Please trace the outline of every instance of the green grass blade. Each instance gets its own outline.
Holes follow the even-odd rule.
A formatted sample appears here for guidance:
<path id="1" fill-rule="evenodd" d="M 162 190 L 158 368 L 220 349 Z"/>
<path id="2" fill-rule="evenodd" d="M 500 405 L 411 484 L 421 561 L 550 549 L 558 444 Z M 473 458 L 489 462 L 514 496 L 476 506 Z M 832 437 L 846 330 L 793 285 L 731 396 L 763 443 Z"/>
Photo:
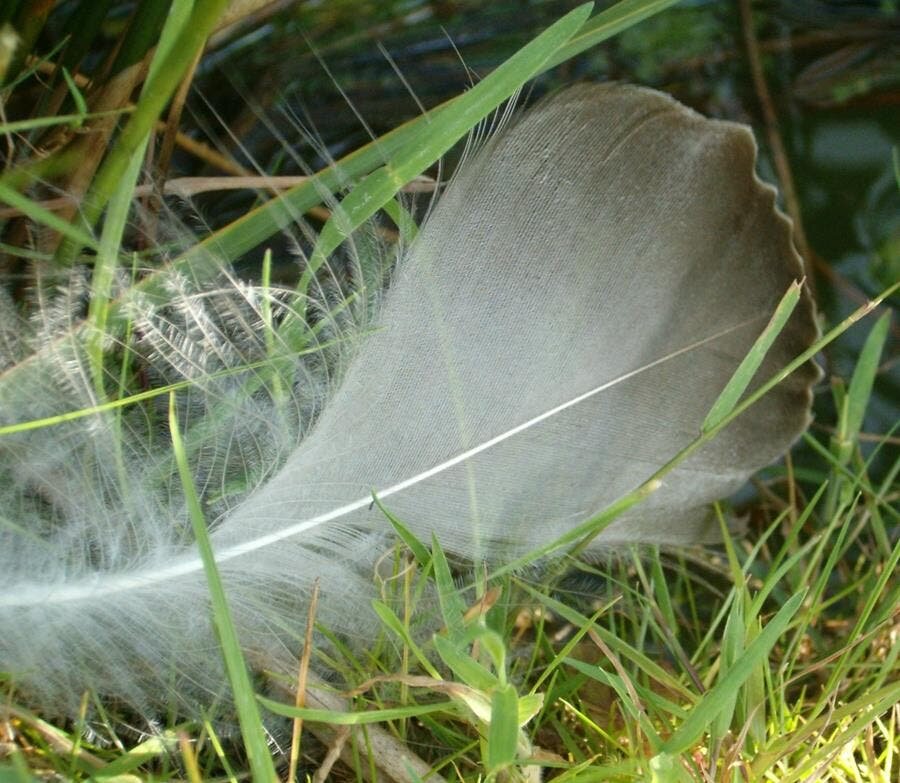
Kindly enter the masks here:
<path id="1" fill-rule="evenodd" d="M 627 510 L 641 502 L 660 487 L 662 483 L 654 478 L 632 492 L 626 495 L 595 516 L 582 523 L 553 541 L 491 572 L 491 579 L 519 571 L 526 566 L 574 543 L 577 544 L 570 553 L 574 557 L 587 546 L 586 540 L 595 536 Z"/>
<path id="2" fill-rule="evenodd" d="M 742 361 L 711 408 L 700 429 L 704 432 L 716 426 L 733 410 L 751 382 L 772 345 L 785 326 L 800 299 L 802 288 L 800 283 L 795 281 L 791 285 L 780 301 L 770 320 Z"/>
<path id="3" fill-rule="evenodd" d="M 840 727 L 840 736 L 838 742 L 829 742 L 816 755 L 826 757 L 834 752 L 834 747 L 840 747 L 873 722 L 874 717 L 893 708 L 900 702 L 900 683 L 893 683 L 877 692 L 866 694 L 850 703 L 844 704 L 831 702 L 828 714 L 805 722 L 788 735 L 777 737 L 768 748 L 758 754 L 749 768 L 749 780 L 760 780 L 760 773 L 767 770 L 780 758 L 788 755 L 819 737 L 830 727 Z M 811 780 L 809 773 L 810 767 L 803 765 L 798 770 L 799 774 L 779 775 L 777 779 L 780 783 L 788 781 Z"/>
<path id="4" fill-rule="evenodd" d="M 453 111 L 442 110 L 431 115 L 427 124 L 421 126 L 405 146 L 383 167 L 371 173 L 346 196 L 323 228 L 299 286 L 300 293 L 304 294 L 312 278 L 329 256 L 349 235 L 390 201 L 404 185 L 441 157 L 461 138 L 537 73 L 552 55 L 580 29 L 590 14 L 593 4 L 586 3 L 565 15 L 472 88 L 455 100 Z"/>
<path id="5" fill-rule="evenodd" d="M 500 686 L 500 682 L 496 676 L 475 660 L 457 644 L 445 637 L 435 635 L 433 642 L 435 648 L 444 663 L 451 671 L 457 679 L 474 689 L 482 691 L 489 691 Z"/>
<path id="6" fill-rule="evenodd" d="M 488 774 L 493 774 L 515 763 L 516 759 L 519 733 L 518 716 L 518 697 L 515 689 L 511 684 L 494 690 L 491 700 L 491 717 L 486 740 L 486 765 Z"/>
<path id="7" fill-rule="evenodd" d="M 853 445 L 861 430 L 866 409 L 869 403 L 883 350 L 887 339 L 891 318 L 889 313 L 885 313 L 878 320 L 868 335 L 858 359 L 846 396 L 846 415 L 842 418 L 839 436 L 839 456 L 849 458 L 848 450 L 852 449 Z"/>
<path id="8" fill-rule="evenodd" d="M 679 2 L 681 0 L 622 0 L 613 6 L 601 12 L 586 23 L 578 33 L 549 60 L 545 67 L 549 69 L 573 57 Z"/>
<path id="9" fill-rule="evenodd" d="M 766 382 L 749 397 L 741 403 L 726 417 L 711 429 L 708 433 L 713 433 L 718 431 L 764 396 L 788 376 L 807 362 L 813 359 L 818 353 L 859 321 L 867 316 L 900 289 L 900 280 L 886 289 L 878 296 L 863 305 L 834 327 Z"/>
<path id="10" fill-rule="evenodd" d="M 88 232 L 97 222 L 124 175 L 134 155 L 149 135 L 155 123 L 194 59 L 205 43 L 216 22 L 228 4 L 228 0 L 206 0 L 206 2 L 195 4 L 189 18 L 179 29 L 171 42 L 161 39 L 157 53 L 151 66 L 151 74 L 142 92 L 137 106 L 104 160 L 86 196 L 80 216 L 81 227 Z M 56 257 L 63 263 L 70 262 L 81 248 L 76 243 L 65 241 Z"/>
<path id="11" fill-rule="evenodd" d="M 465 635 L 464 616 L 466 611 L 466 607 L 458 591 L 452 576 L 446 556 L 435 536 L 432 536 L 432 561 L 434 569 L 435 586 L 437 591 L 442 618 L 451 640 L 455 641 L 463 639 Z"/>
<path id="12" fill-rule="evenodd" d="M 66 423 L 85 417 L 123 408 L 177 391 L 189 388 L 197 383 L 196 379 L 189 379 L 125 396 L 108 400 L 94 406 L 88 406 L 56 415 L 0 426 L 0 437 Z M 241 374 L 258 369 L 264 369 L 271 363 L 267 358 L 258 361 L 212 373 L 207 376 L 208 381 Z M 324 342 L 316 349 L 298 352 L 298 356 L 314 353 L 320 349 L 335 344 L 331 342 Z"/>
<path id="13" fill-rule="evenodd" d="M 819 352 L 861 319 L 870 313 L 883 301 L 900 289 L 900 281 L 855 311 L 763 384 L 742 402 L 732 405 L 730 410 L 702 432 L 700 436 L 658 470 L 639 487 L 621 498 L 606 509 L 557 539 L 522 557 L 497 569 L 492 576 L 496 577 L 519 569 L 573 542 L 578 542 L 569 553 L 574 556 L 583 551 L 595 537 L 622 513 L 640 502 L 659 487 L 663 478 L 732 421 L 744 412 L 796 370 L 812 359 Z"/>
<path id="14" fill-rule="evenodd" d="M 79 126 L 82 124 L 88 112 L 88 108 L 86 100 L 66 67 L 62 67 L 62 73 L 68 89 L 76 108 L 78 119 L 74 122 Z"/>
<path id="15" fill-rule="evenodd" d="M 848 634 L 848 638 L 853 639 L 861 638 L 866 632 L 867 627 L 871 621 L 880 597 L 884 596 L 900 571 L 900 541 L 898 541 L 893 550 L 889 559 L 885 561 L 871 589 L 867 591 L 867 599 L 858 614 L 855 624 Z M 860 651 L 851 647 L 846 650 L 837 664 L 831 668 L 828 682 L 822 691 L 828 695 L 836 688 L 841 677 L 846 671 L 849 663 Z M 896 604 L 888 604 L 888 615 L 896 608 Z M 894 596 L 899 591 L 895 587 Z"/>
<path id="16" fill-rule="evenodd" d="M 250 764 L 253 780 L 257 783 L 278 781 L 270 754 L 256 699 L 216 563 L 199 498 L 190 472 L 176 414 L 175 395 L 170 394 L 169 423 L 173 449 L 197 546 L 203 565 L 210 594 L 212 614 L 233 695 L 244 744 Z"/>
<path id="17" fill-rule="evenodd" d="M 97 243 L 88 231 L 71 224 L 36 202 L 24 196 L 0 178 L 0 201 L 16 209 L 29 219 L 37 224 L 46 226 L 81 246 L 96 250 Z"/>
<path id="18" fill-rule="evenodd" d="M 820 541 L 820 536 L 814 536 L 767 573 L 764 578 L 762 586 L 756 590 L 752 603 L 747 613 L 747 617 L 753 617 L 762 612 L 763 605 L 773 594 L 777 595 L 777 589 L 780 582 L 784 579 L 808 557 Z M 822 485 L 814 496 L 797 522 L 796 529 L 801 529 L 812 516 L 812 512 L 818 505 L 826 490 L 826 485 Z"/>
<path id="19" fill-rule="evenodd" d="M 345 712 L 297 707 L 272 700 L 258 695 L 258 701 L 270 712 L 290 718 L 299 718 L 308 721 L 337 725 L 346 725 L 353 726 L 412 718 L 437 712 L 456 712 L 456 703 L 451 700 L 437 703 L 359 712 Z"/>
<path id="20" fill-rule="evenodd" d="M 373 501 L 379 509 L 386 517 L 403 543 L 412 553 L 420 567 L 424 570 L 430 566 L 432 558 L 431 554 L 421 541 L 394 515 L 381 503 L 377 496 L 373 495 Z"/>
<path id="21" fill-rule="evenodd" d="M 93 778 L 98 781 L 105 781 L 120 776 L 124 778 L 126 774 L 166 754 L 172 753 L 177 746 L 177 739 L 172 733 L 167 732 L 157 736 L 152 737 L 142 742 L 119 757 L 114 761 L 104 766 L 101 771 L 94 773 Z"/>
<path id="22" fill-rule="evenodd" d="M 87 320 L 90 335 L 87 348 L 94 386 L 98 399 L 102 400 L 106 397 L 103 372 L 106 329 L 112 289 L 119 263 L 119 252 L 127 223 L 133 191 L 140 173 L 148 138 L 136 151 L 117 188 L 104 222 L 97 256 L 91 278 L 91 294 Z"/>
<path id="23" fill-rule="evenodd" d="M 733 663 L 739 659 L 744 650 L 744 625 L 743 602 L 739 596 L 735 596 L 726 622 L 722 640 L 722 646 L 719 658 L 719 680 L 724 679 Z M 709 731 L 713 745 L 717 745 L 726 734 L 732 724 L 739 694 L 737 689 L 726 695 L 725 703 L 717 716 L 710 722 Z"/>
<path id="24" fill-rule="evenodd" d="M 599 612 L 589 618 L 566 604 L 532 587 L 525 582 L 521 582 L 520 586 L 538 602 L 579 629 L 577 636 L 585 634 L 593 629 L 608 646 L 622 658 L 631 661 L 647 676 L 657 681 L 664 688 L 678 695 L 682 699 L 689 699 L 690 693 L 677 678 L 642 652 L 626 644 L 607 629 L 602 627 L 596 623 Z M 543 682 L 543 676 L 539 682 Z"/>
<path id="25" fill-rule="evenodd" d="M 435 679 L 441 679 L 440 674 L 413 638 L 409 630 L 388 605 L 378 600 L 372 600 L 372 607 L 384 627 L 395 634 L 418 661 L 425 671 Z"/>
<path id="26" fill-rule="evenodd" d="M 94 112 L 89 112 L 74 114 L 58 114 L 51 116 L 39 117 L 23 120 L 0 122 L 0 135 L 11 134 L 60 125 L 68 125 L 74 127 L 87 120 L 99 119 L 128 114 L 134 110 L 130 107 Z"/>
<path id="27" fill-rule="evenodd" d="M 469 635 L 480 648 L 483 658 L 488 656 L 497 674 L 501 685 L 505 687 L 507 680 L 507 651 L 505 639 L 498 633 L 481 622 L 471 622 L 469 628 Z"/>
<path id="28" fill-rule="evenodd" d="M 396 198 L 390 200 L 383 205 L 383 210 L 391 219 L 397 227 L 402 244 L 408 246 L 414 241 L 418 233 L 418 227 L 412 215 L 406 207 Z"/>
<path id="29" fill-rule="evenodd" d="M 499 575 L 521 567 L 564 546 L 579 535 L 584 537 L 572 550 L 572 554 L 577 554 L 585 549 L 592 540 L 619 515 L 657 489 L 665 476 L 716 435 L 736 418 L 747 410 L 792 373 L 811 360 L 823 349 L 860 320 L 872 312 L 884 301 L 900 289 L 900 280 L 875 298 L 864 304 L 765 382 L 743 401 L 739 403 L 726 415 L 697 438 L 657 471 L 634 491 L 624 496 L 595 517 L 534 552 L 498 569 L 494 574 Z"/>
<path id="30" fill-rule="evenodd" d="M 595 680 L 607 685 L 614 690 L 623 709 L 627 712 L 630 719 L 638 723 L 655 751 L 662 747 L 662 741 L 646 716 L 634 701 L 621 676 L 607 671 L 597 665 L 571 658 L 564 661 L 567 665 Z"/>
<path id="31" fill-rule="evenodd" d="M 858 491 L 859 476 L 853 475 L 849 469 L 874 383 L 890 322 L 890 315 L 884 314 L 870 332 L 860 353 L 849 387 L 845 389 L 839 378 L 832 385 L 838 416 L 837 428 L 828 445 L 833 456 L 832 474 L 826 506 L 826 517 L 833 518 L 843 506 L 847 506 L 853 502 L 854 493 Z"/>
<path id="32" fill-rule="evenodd" d="M 679 759 L 667 753 L 663 753 L 654 757 L 649 760 L 650 773 L 649 783 L 693 783 L 693 778 L 686 772 Z"/>
<path id="33" fill-rule="evenodd" d="M 801 592 L 793 596 L 778 612 L 754 640 L 749 644 L 724 677 L 700 699 L 691 711 L 685 721 L 663 745 L 662 752 L 673 754 L 684 753 L 693 747 L 713 720 L 731 703 L 734 694 L 761 663 L 765 661 L 772 648 L 788 626 L 804 600 L 805 593 Z"/>

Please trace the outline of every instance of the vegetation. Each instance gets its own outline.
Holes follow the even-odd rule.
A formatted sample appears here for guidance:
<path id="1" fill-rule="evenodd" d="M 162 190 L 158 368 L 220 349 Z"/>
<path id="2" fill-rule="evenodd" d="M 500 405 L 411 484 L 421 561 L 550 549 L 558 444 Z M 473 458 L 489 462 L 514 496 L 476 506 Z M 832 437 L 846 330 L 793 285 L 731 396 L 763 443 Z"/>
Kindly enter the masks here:
<path id="1" fill-rule="evenodd" d="M 881 97 L 897 85 L 883 69 L 883 25 L 895 6 L 883 1 L 851 18 L 826 18 L 819 29 L 800 30 L 763 4 L 754 25 L 748 4 L 624 0 L 602 11 L 541 6 L 514 33 L 506 23 L 519 4 L 459 5 L 459 17 L 483 20 L 484 38 L 464 59 L 478 73 L 471 90 L 439 78 L 419 90 L 413 41 L 428 40 L 413 16 L 439 17 L 446 4 L 421 2 L 404 18 L 404 4 L 342 2 L 273 9 L 266 3 L 209 3 L 149 0 L 137 3 L 18 0 L 0 8 L 0 67 L 5 165 L 0 181 L 3 283 L 25 319 L 40 319 L 45 293 L 80 278 L 85 289 L 64 333 L 84 343 L 98 405 L 63 415 L 70 422 L 101 412 L 133 409 L 167 432 L 211 590 L 210 604 L 235 699 L 237 720 L 183 714 L 139 715 L 84 694 L 73 721 L 34 713 L 7 676 L 0 705 L 0 779 L 319 779 L 472 780 L 825 781 L 891 781 L 900 771 L 900 608 L 896 381 L 887 347 L 896 330 L 886 309 L 898 289 L 900 164 L 896 153 L 838 178 L 841 160 L 820 162 L 839 182 L 866 181 L 865 210 L 839 218 L 856 239 L 834 238 L 832 189 L 795 150 L 813 120 L 784 116 L 778 98 L 791 76 L 778 69 L 782 38 L 757 39 L 778 22 L 815 55 L 791 86 L 825 117 L 847 105 L 878 115 Z M 285 367 L 280 349 L 309 353 L 322 343 L 305 305 L 323 270 L 341 268 L 348 236 L 379 247 L 368 283 L 385 279 L 383 243 L 410 239 L 417 213 L 400 189 L 456 155 L 458 144 L 522 88 L 542 91 L 592 72 L 630 76 L 695 97 L 702 108 L 725 114 L 739 88 L 751 97 L 769 174 L 780 178 L 823 313 L 824 336 L 808 354 L 826 357 L 832 386 L 820 390 L 816 424 L 784 463 L 767 469 L 733 505 L 749 520 L 747 536 L 717 549 L 619 551 L 600 565 L 559 550 L 553 567 L 521 563 L 473 574 L 449 562 L 438 541 L 419 541 L 385 508 L 399 540 L 375 607 L 380 636 L 361 650 L 320 628 L 328 649 L 306 645 L 297 680 L 286 680 L 243 656 L 211 556 L 192 463 L 204 418 L 183 420 L 191 389 L 148 380 L 137 358 L 138 326 L 124 290 L 161 302 L 167 295 L 159 269 L 182 268 L 198 281 L 233 262 L 266 292 L 278 284 L 297 298 L 263 297 L 262 314 L 271 329 L 258 346 L 269 393 L 277 395 Z M 398 68 L 429 107 L 427 119 L 413 104 L 396 111 L 372 109 L 374 86 L 389 79 L 358 48 L 380 37 L 397 42 Z M 293 109 L 276 110 L 278 93 L 290 94 L 301 83 L 319 138 L 310 134 L 299 154 L 284 146 L 282 120 L 294 131 Z M 332 78 L 347 89 L 363 116 L 377 116 L 377 139 L 368 141 L 334 108 Z M 173 215 L 195 226 L 166 196 L 186 188 L 209 231 L 168 233 Z M 312 38 L 316 48 L 291 58 L 300 75 L 281 82 L 283 47 L 297 46 L 297 29 Z M 710 421 L 706 437 L 747 403 L 739 398 L 750 367 Z M 236 104 L 219 83 L 239 55 L 248 79 Z M 847 69 L 831 56 L 861 36 L 871 45 Z M 441 52 L 423 54 L 421 67 L 467 76 Z M 59 421 L 9 421 L 4 411 L 0 439 Z M 306 263 L 298 270 L 282 238 L 303 215 L 303 227 L 290 236 Z M 402 78 L 395 75 L 379 99 L 395 108 Z M 215 116 L 232 130 L 211 130 L 208 143 L 196 138 Z M 416 618 L 431 614 L 437 633 L 423 633 Z M 239 194 L 211 171 L 243 180 Z M 337 673 L 333 682 L 319 681 L 309 670 Z M 829 4 L 812 4 L 820 15 L 839 14 Z M 330 313 L 352 305 L 324 298 Z M 209 104 L 188 97 L 195 82 Z M 341 70 L 326 74 L 315 55 Z"/>

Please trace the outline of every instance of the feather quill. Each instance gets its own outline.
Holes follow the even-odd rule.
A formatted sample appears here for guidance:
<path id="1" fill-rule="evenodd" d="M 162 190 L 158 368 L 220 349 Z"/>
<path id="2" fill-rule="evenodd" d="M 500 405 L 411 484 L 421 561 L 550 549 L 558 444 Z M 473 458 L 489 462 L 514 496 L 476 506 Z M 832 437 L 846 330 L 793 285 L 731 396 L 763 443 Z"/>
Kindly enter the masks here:
<path id="1" fill-rule="evenodd" d="M 266 357 L 264 313 L 288 308 L 284 300 L 234 282 L 200 292 L 173 275 L 169 308 L 134 302 L 135 323 L 156 383 L 193 381 L 180 400 L 180 419 L 204 421 L 194 451 L 218 563 L 244 645 L 274 661 L 294 659 L 303 623 L 303 596 L 314 579 L 322 580 L 321 619 L 340 633 L 366 636 L 372 564 L 390 543 L 390 528 L 371 500 L 372 490 L 416 533 L 470 560 L 506 560 L 553 540 L 635 487 L 695 438 L 705 415 L 792 281 L 803 277 L 787 220 L 775 207 L 775 192 L 754 175 L 756 146 L 747 127 L 703 118 L 661 93 L 631 86 L 571 87 L 522 115 L 492 139 L 458 172 L 395 272 L 374 329 L 365 337 L 341 323 L 322 334 L 360 344 L 346 363 L 284 357 L 296 379 L 279 396 L 261 393 L 266 373 L 216 374 Z M 207 591 L 163 431 L 150 436 L 131 418 L 107 412 L 2 439 L 4 511 L 0 524 L 0 665 L 42 702 L 67 708 L 86 687 L 146 709 L 174 696 L 206 702 L 224 686 L 207 614 Z M 668 476 L 662 488 L 599 534 L 594 549 L 630 542 L 690 545 L 715 538 L 707 504 L 736 491 L 752 472 L 776 459 L 806 428 L 816 368 L 808 364 Z M 31 363 L 14 387 L 0 386 L 3 424 L 92 404 L 77 341 L 50 344 L 40 327 L 31 341 L 32 357 L 4 332 L 8 366 Z M 817 337 L 811 301 L 806 294 L 758 374 L 766 379 Z M 334 389 L 327 368 L 336 365 L 342 378 Z"/>

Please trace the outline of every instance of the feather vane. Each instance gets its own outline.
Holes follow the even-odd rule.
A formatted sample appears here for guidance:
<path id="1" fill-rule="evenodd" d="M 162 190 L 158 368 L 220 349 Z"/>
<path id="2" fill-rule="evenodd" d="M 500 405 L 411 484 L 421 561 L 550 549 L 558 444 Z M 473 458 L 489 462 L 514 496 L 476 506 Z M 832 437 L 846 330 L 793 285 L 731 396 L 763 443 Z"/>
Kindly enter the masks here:
<path id="1" fill-rule="evenodd" d="M 170 309 L 134 304 L 154 382 L 196 381 L 179 402 L 185 419 L 205 421 L 194 450 L 218 563 L 244 645 L 274 660 L 292 661 L 303 625 L 303 596 L 314 579 L 322 580 L 321 620 L 341 633 L 366 636 L 372 565 L 390 541 L 390 526 L 371 501 L 372 491 L 413 531 L 472 561 L 512 559 L 559 536 L 632 490 L 695 438 L 710 407 L 802 267 L 773 189 L 756 179 L 753 135 L 741 125 L 707 120 L 659 92 L 607 84 L 570 88 L 527 112 L 487 143 L 455 177 L 394 274 L 375 326 L 342 368 L 337 386 L 315 360 L 287 356 L 295 381 L 277 402 L 262 392 L 264 371 L 216 376 L 217 371 L 256 363 L 267 355 L 258 290 L 231 282 L 216 292 L 181 290 L 175 277 Z M 132 418 L 106 413 L 1 440 L 5 509 L 0 527 L 0 665 L 48 703 L 62 704 L 88 686 L 145 708 L 176 689 L 188 701 L 221 691 L 223 678 L 207 616 L 205 583 L 164 431 L 149 437 Z M 592 544 L 595 551 L 625 543 L 694 544 L 715 538 L 708 504 L 737 490 L 754 471 L 776 459 L 806 428 L 816 368 L 809 364 L 670 473 L 660 490 L 613 522 Z M 71 343 L 36 361 L 14 390 L 0 385 L 0 412 L 5 423 L 85 405 L 84 358 Z M 812 343 L 817 334 L 811 302 L 806 294 L 757 375 L 765 379 Z M 6 362 L 24 361 L 17 347 Z"/>

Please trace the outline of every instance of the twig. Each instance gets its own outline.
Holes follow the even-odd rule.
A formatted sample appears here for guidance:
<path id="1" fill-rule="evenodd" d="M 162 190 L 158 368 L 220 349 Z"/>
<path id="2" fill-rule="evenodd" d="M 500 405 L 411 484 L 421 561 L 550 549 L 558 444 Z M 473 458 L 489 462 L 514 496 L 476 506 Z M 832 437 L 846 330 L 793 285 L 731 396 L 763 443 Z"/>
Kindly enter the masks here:
<path id="1" fill-rule="evenodd" d="M 786 209 L 794 224 L 794 240 L 796 248 L 805 262 L 808 274 L 812 266 L 813 256 L 807 240 L 793 177 L 788 158 L 781 136 L 777 114 L 765 78 L 759 46 L 754 30 L 750 0 L 738 0 L 742 26 L 742 31 L 754 88 L 761 107 L 766 135 L 782 190 Z M 810 288 L 814 290 L 814 282 L 810 276 Z"/>
<path id="2" fill-rule="evenodd" d="M 320 766 L 314 774 L 312 779 L 313 783 L 325 783 L 334 765 L 344 753 L 346 747 L 346 743 L 350 736 L 350 726 L 340 726 L 337 729 L 329 745 L 328 751 Z"/>
<path id="3" fill-rule="evenodd" d="M 211 176 L 179 177 L 168 180 L 164 183 L 162 190 L 164 194 L 187 199 L 202 193 L 235 190 L 266 190 L 275 193 L 292 188 L 305 182 L 309 177 L 302 175 L 283 175 L 279 176 L 251 175 L 241 176 Z M 56 211 L 78 204 L 78 199 L 73 195 L 65 195 L 54 198 L 37 201 L 39 205 L 48 210 Z M 416 193 L 433 192 L 438 185 L 433 179 L 426 177 L 418 177 L 400 190 L 405 193 Z M 11 207 L 0 207 L 0 220 L 23 216 L 22 210 Z M 152 190 L 151 185 L 141 185 L 134 188 L 133 195 L 137 197 L 148 195 Z M 330 213 L 325 209 L 321 215 L 314 208 L 308 213 L 321 219 L 326 219 Z"/>
<path id="4" fill-rule="evenodd" d="M 301 655 L 295 697 L 295 707 L 306 707 L 306 696 L 310 662 L 313 640 L 314 624 L 318 601 L 319 591 L 319 582 L 317 578 L 313 585 L 307 617 L 303 650 Z M 288 783 L 294 783 L 300 754 L 300 742 L 303 723 L 302 718 L 298 717 L 293 721 Z"/>
<path id="5" fill-rule="evenodd" d="M 297 0 L 233 0 L 227 10 L 219 20 L 214 34 L 210 36 L 209 49 L 216 49 L 221 45 L 233 39 L 243 31 L 249 29 L 257 28 L 269 18 L 292 5 L 297 4 Z"/>
<path id="6" fill-rule="evenodd" d="M 141 218 L 144 225 L 143 240 L 148 247 L 157 244 L 159 213 L 163 206 L 162 193 L 176 143 L 179 123 L 196 70 L 205 50 L 202 47 L 197 52 L 195 57 L 171 101 L 155 162 L 151 169 L 150 184 L 153 190 L 146 199 L 146 214 Z M 154 144 L 149 144 L 147 151 L 147 165 L 154 151 Z"/>

